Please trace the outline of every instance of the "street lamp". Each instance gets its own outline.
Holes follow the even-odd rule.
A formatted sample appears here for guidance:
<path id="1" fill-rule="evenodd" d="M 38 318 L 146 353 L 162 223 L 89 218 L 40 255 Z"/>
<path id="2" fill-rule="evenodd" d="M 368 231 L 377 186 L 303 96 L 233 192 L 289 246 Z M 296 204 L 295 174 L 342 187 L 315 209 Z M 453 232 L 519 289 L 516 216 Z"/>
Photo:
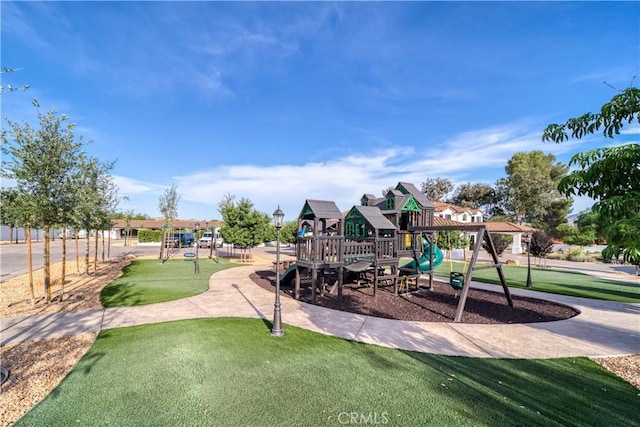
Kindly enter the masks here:
<path id="1" fill-rule="evenodd" d="M 273 213 L 274 223 L 277 232 L 276 249 L 276 292 L 274 308 L 274 318 L 271 335 L 279 337 L 283 336 L 284 332 L 282 328 L 280 294 L 280 230 L 283 224 L 284 213 L 278 205 L 277 210 Z"/>
<path id="2" fill-rule="evenodd" d="M 199 266 L 199 251 L 198 234 L 200 226 L 200 222 L 196 222 L 195 225 L 195 232 L 194 241 L 196 248 L 196 252 L 195 267 L 194 265 L 195 270 L 195 274 L 199 274 L 200 273 Z"/>
<path id="3" fill-rule="evenodd" d="M 532 236 L 530 232 L 528 232 L 525 237 L 525 241 L 527 244 L 527 274 L 526 287 L 528 288 L 532 288 L 531 275 L 530 253 L 530 248 Z"/>

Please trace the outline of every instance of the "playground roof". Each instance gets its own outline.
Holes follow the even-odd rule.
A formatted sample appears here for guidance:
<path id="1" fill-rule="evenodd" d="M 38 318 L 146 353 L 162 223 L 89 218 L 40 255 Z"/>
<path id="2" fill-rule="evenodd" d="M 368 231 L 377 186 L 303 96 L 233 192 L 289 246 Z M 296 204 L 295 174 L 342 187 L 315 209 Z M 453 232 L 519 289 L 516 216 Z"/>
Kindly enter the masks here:
<path id="1" fill-rule="evenodd" d="M 416 199 L 417 202 L 424 208 L 434 208 L 433 203 L 425 196 L 426 195 L 417 189 L 414 184 L 406 182 L 399 182 L 396 188 L 397 190 L 400 186 L 403 188 Z"/>
<path id="2" fill-rule="evenodd" d="M 376 207 L 385 212 L 386 213 L 397 212 L 401 212 L 403 207 L 404 207 L 411 195 L 405 195 L 398 191 L 395 192 L 400 194 L 395 196 L 395 204 L 393 209 L 387 209 L 386 198 L 382 198 L 377 200 Z"/>
<path id="3" fill-rule="evenodd" d="M 396 230 L 396 228 L 387 218 L 383 216 L 379 208 L 371 206 L 354 206 L 352 209 L 359 211 L 362 216 L 375 230 Z"/>
<path id="4" fill-rule="evenodd" d="M 303 208 L 298 218 L 305 219 L 315 218 L 322 219 L 340 219 L 344 218 L 334 201 L 328 201 L 307 199 Z"/>

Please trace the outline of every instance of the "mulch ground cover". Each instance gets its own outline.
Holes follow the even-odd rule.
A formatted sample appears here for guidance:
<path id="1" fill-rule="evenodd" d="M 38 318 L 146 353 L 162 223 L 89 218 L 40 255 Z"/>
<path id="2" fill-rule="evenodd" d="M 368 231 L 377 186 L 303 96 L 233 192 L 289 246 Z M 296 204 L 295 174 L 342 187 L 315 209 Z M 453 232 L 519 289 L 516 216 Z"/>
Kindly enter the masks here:
<path id="1" fill-rule="evenodd" d="M 395 296 L 392 286 L 378 289 L 377 295 L 373 297 L 373 287 L 351 283 L 345 283 L 342 297 L 325 292 L 322 297 L 318 291 L 316 305 L 352 313 L 399 320 L 429 322 L 452 322 L 459 302 L 459 291 L 454 290 L 448 283 L 434 280 L 433 289 L 423 288 L 416 292 Z M 567 319 L 579 314 L 576 310 L 567 306 L 543 300 L 512 295 L 513 308 L 509 307 L 501 287 L 497 286 L 495 292 L 473 289 L 469 290 L 462 321 L 471 324 L 506 324 L 547 322 Z M 253 282 L 264 289 L 275 292 L 275 271 L 263 270 L 250 275 Z M 311 279 L 305 276 L 301 281 L 301 301 L 311 303 Z M 293 285 L 282 285 L 281 292 L 283 296 L 293 297 Z"/>

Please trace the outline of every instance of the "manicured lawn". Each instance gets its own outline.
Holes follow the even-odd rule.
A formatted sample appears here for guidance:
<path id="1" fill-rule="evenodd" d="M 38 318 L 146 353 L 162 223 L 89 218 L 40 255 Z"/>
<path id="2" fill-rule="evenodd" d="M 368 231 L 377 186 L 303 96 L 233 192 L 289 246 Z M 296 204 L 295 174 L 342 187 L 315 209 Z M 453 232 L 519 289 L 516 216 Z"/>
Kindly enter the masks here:
<path id="1" fill-rule="evenodd" d="M 608 280 L 577 272 L 536 268 L 532 267 L 531 272 L 533 289 L 539 291 L 565 295 L 622 302 L 631 302 L 636 303 L 640 302 L 640 286 L 635 283 Z M 527 267 L 503 265 L 503 271 L 509 287 L 526 288 Z M 473 275 L 473 281 L 500 284 L 495 267 L 490 269 L 476 270 Z M 448 277 L 450 272 L 449 262 L 445 262 L 436 268 L 435 274 L 441 276 Z M 468 263 L 453 262 L 453 271 L 461 272 L 468 267 Z"/>
<path id="2" fill-rule="evenodd" d="M 74 369 L 51 394 L 18 422 L 17 426 L 99 425 L 118 426 L 306 426 L 343 425 L 355 416 L 359 423 L 411 426 L 440 425 L 444 426 L 571 425 L 609 426 L 638 425 L 639 394 L 637 389 L 585 358 L 542 360 L 506 360 L 435 356 L 356 343 L 285 325 L 284 338 L 271 338 L 267 322 L 255 319 L 222 318 L 181 321 L 103 331 L 93 346 Z"/>
<path id="3" fill-rule="evenodd" d="M 142 305 L 174 300 L 189 297 L 203 292 L 208 289 L 209 278 L 215 271 L 237 266 L 221 258 L 219 263 L 203 257 L 199 262 L 200 268 L 200 274 L 194 274 L 194 262 L 190 260 L 169 260 L 162 264 L 155 260 L 147 259 L 135 260 L 123 270 L 123 275 L 105 287 L 101 293 L 101 302 L 106 307 L 117 307 Z"/>

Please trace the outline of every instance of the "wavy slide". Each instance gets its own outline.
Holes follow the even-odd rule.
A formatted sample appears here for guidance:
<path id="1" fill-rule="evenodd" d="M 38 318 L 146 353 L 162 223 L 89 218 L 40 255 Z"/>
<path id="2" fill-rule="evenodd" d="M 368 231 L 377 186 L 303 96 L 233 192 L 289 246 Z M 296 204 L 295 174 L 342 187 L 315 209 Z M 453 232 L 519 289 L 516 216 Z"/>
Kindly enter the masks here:
<path id="1" fill-rule="evenodd" d="M 433 247 L 434 251 L 433 258 L 433 266 L 431 265 L 430 258 L 431 245 L 427 239 L 423 239 L 423 247 L 424 249 L 422 254 L 418 261 L 419 261 L 419 271 L 428 271 L 439 266 L 443 262 L 444 256 L 442 251 L 434 244 Z M 415 270 L 417 261 L 413 260 L 400 267 L 402 269 L 411 269 Z"/>

